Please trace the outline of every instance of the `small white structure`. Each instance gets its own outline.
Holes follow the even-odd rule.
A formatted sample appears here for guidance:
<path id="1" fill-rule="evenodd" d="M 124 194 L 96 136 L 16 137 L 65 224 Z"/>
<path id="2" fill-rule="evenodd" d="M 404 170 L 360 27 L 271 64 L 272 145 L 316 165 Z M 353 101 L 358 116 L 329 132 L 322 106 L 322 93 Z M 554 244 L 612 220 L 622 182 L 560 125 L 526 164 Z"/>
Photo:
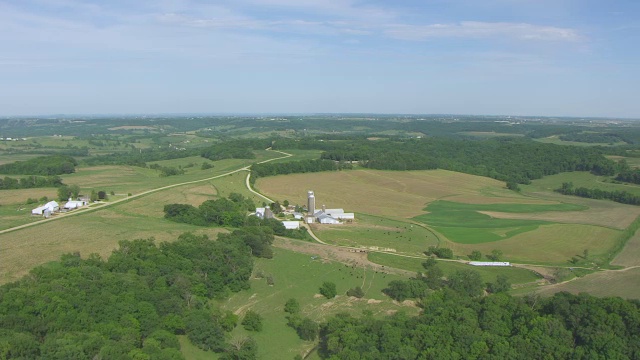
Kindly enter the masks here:
<path id="1" fill-rule="evenodd" d="M 87 205 L 87 202 L 83 200 L 73 200 L 69 199 L 69 201 L 65 204 L 63 208 L 69 210 L 74 209 Z"/>
<path id="2" fill-rule="evenodd" d="M 289 230 L 299 229 L 300 227 L 300 222 L 298 221 L 282 221 L 282 222 L 285 227 L 285 229 L 291 229 Z"/>
<path id="3" fill-rule="evenodd" d="M 296 220 L 302 220 L 304 216 L 302 213 L 298 212 L 294 212 L 293 215 Z"/>
<path id="4" fill-rule="evenodd" d="M 474 266 L 511 266 L 510 262 L 486 262 L 476 261 L 472 261 L 467 264 Z"/>
<path id="5" fill-rule="evenodd" d="M 59 205 L 56 201 L 50 201 L 44 205 L 36 208 L 32 210 L 32 215 L 44 215 L 46 210 L 52 213 L 60 210 Z"/>
<path id="6" fill-rule="evenodd" d="M 265 210 L 267 210 L 264 208 L 256 208 L 255 212 L 255 216 L 256 216 L 261 219 L 264 219 Z"/>

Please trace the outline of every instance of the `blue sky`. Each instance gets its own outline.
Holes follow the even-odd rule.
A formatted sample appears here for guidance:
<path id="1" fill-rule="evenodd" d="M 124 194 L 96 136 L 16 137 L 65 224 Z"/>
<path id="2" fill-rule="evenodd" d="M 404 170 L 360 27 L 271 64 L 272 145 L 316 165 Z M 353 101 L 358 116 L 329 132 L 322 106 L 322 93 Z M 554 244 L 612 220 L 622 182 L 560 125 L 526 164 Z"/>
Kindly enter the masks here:
<path id="1" fill-rule="evenodd" d="M 499 114 L 511 115 L 640 117 L 640 1 L 608 0 L 399 0 L 377 1 L 334 0 L 101 0 L 0 0 L 0 115 L 151 113 L 311 113 L 320 112 Z"/>

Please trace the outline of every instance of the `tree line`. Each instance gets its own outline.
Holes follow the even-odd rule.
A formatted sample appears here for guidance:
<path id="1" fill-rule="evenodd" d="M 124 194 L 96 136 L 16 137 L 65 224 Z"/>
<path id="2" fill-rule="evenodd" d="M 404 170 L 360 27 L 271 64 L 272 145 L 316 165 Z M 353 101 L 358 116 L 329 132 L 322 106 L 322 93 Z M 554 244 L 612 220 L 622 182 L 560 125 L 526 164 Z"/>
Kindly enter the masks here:
<path id="1" fill-rule="evenodd" d="M 57 176 L 53 175 L 54 176 L 31 176 L 20 178 L 13 178 L 5 176 L 4 178 L 0 178 L 0 190 L 21 189 L 37 188 L 52 187 L 59 187 L 64 185 L 61 178 Z"/>
<path id="2" fill-rule="evenodd" d="M 51 156 L 42 156 L 23 161 L 18 161 L 0 165 L 0 173 L 5 174 L 34 175 L 49 176 L 74 173 L 77 162 L 73 157 L 61 155 L 53 155 Z"/>
<path id="3" fill-rule="evenodd" d="M 78 253 L 63 255 L 59 261 L 35 268 L 23 279 L 0 287 L 0 356 L 9 359 L 183 359 L 176 335 L 187 335 L 193 344 L 203 349 L 222 353 L 222 359 L 233 359 L 240 352 L 251 353 L 255 359 L 255 343 L 249 340 L 239 346 L 230 342 L 228 333 L 237 325 L 237 316 L 227 311 L 220 310 L 210 300 L 214 298 L 224 299 L 231 293 L 249 288 L 249 279 L 253 269 L 252 248 L 249 243 L 254 230 L 240 230 L 227 234 L 219 234 L 217 241 L 211 241 L 204 235 L 183 234 L 174 242 L 156 245 L 152 239 L 123 241 L 106 261 L 95 253 L 83 259 Z"/>
<path id="4" fill-rule="evenodd" d="M 253 164 L 251 167 L 251 176 L 250 181 L 253 185 L 258 177 L 262 177 L 298 173 L 302 173 L 328 171 L 335 171 L 352 168 L 351 164 L 344 163 L 323 159 L 317 159 L 313 160 L 305 160 L 275 163 L 271 162 L 259 164 Z"/>
<path id="5" fill-rule="evenodd" d="M 611 191 L 603 190 L 595 188 L 591 189 L 583 187 L 574 188 L 573 183 L 571 182 L 564 182 L 560 188 L 553 190 L 564 195 L 570 195 L 594 199 L 602 199 L 611 200 L 615 202 L 632 205 L 640 205 L 640 196 L 624 191 L 617 190 Z"/>

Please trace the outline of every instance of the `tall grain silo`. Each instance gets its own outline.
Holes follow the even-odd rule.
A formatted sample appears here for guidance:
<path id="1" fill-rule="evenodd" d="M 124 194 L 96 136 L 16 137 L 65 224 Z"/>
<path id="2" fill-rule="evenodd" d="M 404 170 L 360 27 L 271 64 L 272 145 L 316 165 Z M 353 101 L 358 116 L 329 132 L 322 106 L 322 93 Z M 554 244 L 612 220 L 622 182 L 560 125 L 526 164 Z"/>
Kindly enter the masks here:
<path id="1" fill-rule="evenodd" d="M 310 214 L 314 214 L 315 212 L 315 199 L 314 192 L 312 191 L 308 191 L 308 206 L 307 206 L 309 215 Z"/>

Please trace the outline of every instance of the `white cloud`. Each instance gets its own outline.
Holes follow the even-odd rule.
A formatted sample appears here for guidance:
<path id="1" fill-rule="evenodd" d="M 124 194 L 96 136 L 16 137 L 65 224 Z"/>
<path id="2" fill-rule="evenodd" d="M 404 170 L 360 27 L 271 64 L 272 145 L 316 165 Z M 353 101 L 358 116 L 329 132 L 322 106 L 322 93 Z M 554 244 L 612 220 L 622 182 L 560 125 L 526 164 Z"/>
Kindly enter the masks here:
<path id="1" fill-rule="evenodd" d="M 524 40 L 554 41 L 567 42 L 577 42 L 583 39 L 581 35 L 574 29 L 548 26 L 542 26 L 524 23 L 492 22 L 484 22 L 467 21 L 459 23 L 447 24 L 413 25 L 400 24 L 388 25 L 384 31 L 387 36 L 396 39 L 421 41 L 433 38 L 490 38 L 494 37 L 503 38 L 512 38 Z"/>

